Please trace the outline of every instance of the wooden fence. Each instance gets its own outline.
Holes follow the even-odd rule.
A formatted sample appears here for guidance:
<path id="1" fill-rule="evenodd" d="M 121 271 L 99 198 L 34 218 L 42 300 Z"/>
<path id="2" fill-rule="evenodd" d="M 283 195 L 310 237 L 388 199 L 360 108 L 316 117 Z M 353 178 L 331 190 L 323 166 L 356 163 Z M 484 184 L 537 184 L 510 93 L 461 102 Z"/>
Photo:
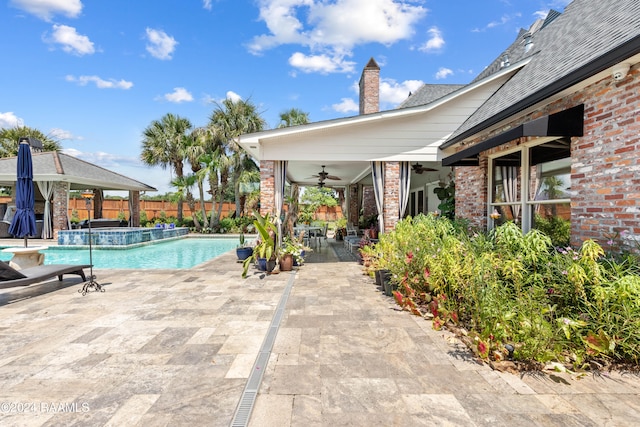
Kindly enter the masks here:
<path id="1" fill-rule="evenodd" d="M 140 206 L 141 212 L 145 212 L 149 220 L 153 218 L 159 218 L 164 215 L 166 217 L 177 217 L 177 204 L 168 201 L 160 200 L 140 200 Z M 103 201 L 102 218 L 115 219 L 119 217 L 120 213 L 124 214 L 125 218 L 129 217 L 128 199 L 106 199 Z M 68 212 L 69 218 L 76 217 L 81 221 L 87 218 L 86 204 L 84 199 L 69 199 Z M 333 207 L 321 206 L 316 213 L 316 219 L 324 221 L 334 221 L 343 216 L 339 206 Z M 233 215 L 235 211 L 235 203 L 229 202 L 224 202 L 222 208 L 222 218 Z M 44 201 L 36 202 L 36 213 L 42 213 L 44 208 Z M 188 206 L 185 201 L 183 204 L 183 216 L 192 216 Z M 208 215 L 211 211 L 213 206 L 213 202 L 205 202 L 205 208 Z M 0 197 L 0 203 L 12 204 L 10 197 Z M 196 211 L 200 213 L 200 203 L 196 202 Z"/>

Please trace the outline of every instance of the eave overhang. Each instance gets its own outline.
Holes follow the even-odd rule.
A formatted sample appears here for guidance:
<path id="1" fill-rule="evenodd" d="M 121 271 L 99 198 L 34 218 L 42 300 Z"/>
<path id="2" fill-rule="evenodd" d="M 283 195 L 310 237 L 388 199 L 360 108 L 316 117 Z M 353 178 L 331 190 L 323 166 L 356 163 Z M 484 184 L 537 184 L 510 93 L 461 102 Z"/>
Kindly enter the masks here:
<path id="1" fill-rule="evenodd" d="M 584 104 L 579 105 L 550 115 L 544 116 L 518 126 L 445 158 L 441 161 L 443 166 L 479 166 L 479 154 L 490 149 L 522 137 L 576 137 L 583 136 L 584 122 Z"/>

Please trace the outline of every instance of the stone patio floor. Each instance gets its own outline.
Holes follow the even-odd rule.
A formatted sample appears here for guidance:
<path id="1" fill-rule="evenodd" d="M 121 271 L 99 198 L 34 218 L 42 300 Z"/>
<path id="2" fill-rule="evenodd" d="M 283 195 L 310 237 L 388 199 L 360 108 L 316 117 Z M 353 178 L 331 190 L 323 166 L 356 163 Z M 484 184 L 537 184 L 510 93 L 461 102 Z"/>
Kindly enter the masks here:
<path id="1" fill-rule="evenodd" d="M 189 270 L 94 270 L 107 292 L 80 295 L 81 282 L 74 278 L 0 292 L 0 426 L 230 426 L 248 378 L 259 369 L 264 377 L 248 423 L 254 426 L 640 426 L 640 377 L 630 374 L 587 375 L 581 378 L 564 374 L 517 375 L 501 373 L 475 361 L 466 348 L 447 332 L 433 330 L 430 322 L 398 310 L 391 298 L 384 296 L 356 262 L 342 262 L 325 243 L 299 271 L 266 276 L 254 271 L 244 281 L 234 254 L 227 254 Z M 254 365 L 284 291 L 292 286 L 267 366 Z"/>

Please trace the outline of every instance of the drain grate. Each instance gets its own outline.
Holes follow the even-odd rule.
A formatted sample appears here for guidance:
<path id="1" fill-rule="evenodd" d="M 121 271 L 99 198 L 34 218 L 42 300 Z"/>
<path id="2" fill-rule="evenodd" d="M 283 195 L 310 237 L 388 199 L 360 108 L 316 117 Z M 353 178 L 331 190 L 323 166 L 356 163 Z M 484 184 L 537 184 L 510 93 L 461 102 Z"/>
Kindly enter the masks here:
<path id="1" fill-rule="evenodd" d="M 261 346 L 260 350 L 246 384 L 242 395 L 235 412 L 231 427 L 246 427 L 249 421 L 268 361 L 274 345 L 281 322 L 284 316 L 284 309 L 291 291 L 295 277 L 295 272 L 292 272 L 277 307 L 271 322 L 269 329 Z"/>

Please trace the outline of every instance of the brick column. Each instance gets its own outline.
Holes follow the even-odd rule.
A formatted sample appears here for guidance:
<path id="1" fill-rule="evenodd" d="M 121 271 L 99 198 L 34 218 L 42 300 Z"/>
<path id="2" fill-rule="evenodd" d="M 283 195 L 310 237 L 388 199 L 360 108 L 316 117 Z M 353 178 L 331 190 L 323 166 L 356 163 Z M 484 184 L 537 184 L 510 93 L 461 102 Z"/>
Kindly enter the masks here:
<path id="1" fill-rule="evenodd" d="M 58 230 L 68 230 L 68 183 L 62 182 L 55 182 L 54 185 L 52 201 L 52 223 L 54 239 L 57 239 Z"/>
<path id="2" fill-rule="evenodd" d="M 263 216 L 267 214 L 275 214 L 275 161 L 261 160 L 260 165 L 260 214 Z"/>
<path id="3" fill-rule="evenodd" d="M 399 162 L 385 162 L 384 167 L 384 208 L 383 212 L 384 218 L 384 231 L 392 231 L 399 219 L 398 217 L 400 202 L 399 204 L 400 188 L 400 166 Z"/>
<path id="4" fill-rule="evenodd" d="M 132 227 L 140 227 L 140 191 L 129 191 L 129 207 L 130 211 L 129 216 L 129 225 Z"/>
<path id="5" fill-rule="evenodd" d="M 347 221 L 351 223 L 357 227 L 359 218 L 359 209 L 358 184 L 353 184 L 348 187 L 349 195 L 349 209 Z"/>

